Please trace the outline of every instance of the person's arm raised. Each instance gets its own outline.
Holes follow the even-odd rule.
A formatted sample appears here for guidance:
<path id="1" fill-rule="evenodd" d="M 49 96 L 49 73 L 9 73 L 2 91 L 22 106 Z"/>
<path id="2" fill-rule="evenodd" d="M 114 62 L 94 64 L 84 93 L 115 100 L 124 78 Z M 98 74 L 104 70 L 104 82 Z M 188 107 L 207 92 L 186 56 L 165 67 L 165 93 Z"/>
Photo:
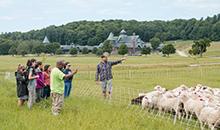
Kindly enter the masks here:
<path id="1" fill-rule="evenodd" d="M 32 76 L 32 72 L 31 70 L 28 76 L 28 79 L 31 80 L 39 78 L 39 76 L 38 75 L 34 76 Z"/>
<path id="2" fill-rule="evenodd" d="M 66 74 L 64 77 L 64 79 L 68 79 L 75 75 L 76 73 L 77 75 L 78 69 L 76 69 L 76 70 L 70 73 L 71 74 Z"/>
<path id="3" fill-rule="evenodd" d="M 113 62 L 111 62 L 112 67 L 114 65 L 116 65 L 121 63 L 123 63 L 121 62 L 126 60 L 126 57 L 125 57 L 120 60 Z"/>

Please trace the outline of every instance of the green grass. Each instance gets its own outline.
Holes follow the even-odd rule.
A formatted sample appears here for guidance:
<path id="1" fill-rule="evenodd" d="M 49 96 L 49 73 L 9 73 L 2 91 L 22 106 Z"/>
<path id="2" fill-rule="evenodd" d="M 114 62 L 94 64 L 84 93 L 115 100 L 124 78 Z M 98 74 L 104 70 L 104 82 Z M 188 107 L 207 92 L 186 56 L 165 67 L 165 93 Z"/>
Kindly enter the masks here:
<path id="1" fill-rule="evenodd" d="M 72 96 L 69 99 L 65 100 L 65 105 L 61 115 L 57 117 L 52 116 L 50 111 L 51 101 L 45 101 L 35 105 L 31 111 L 25 106 L 19 109 L 16 105 L 15 89 L 14 83 L 10 81 L 1 79 L 0 83 L 5 85 L 0 87 L 0 92 L 1 96 L 0 101 L 0 109 L 1 107 L 0 116 L 0 129 L 3 130 L 66 130 L 100 130 L 104 129 L 109 130 L 143 130 L 162 129 L 164 128 L 172 130 L 178 129 L 180 130 L 184 128 L 179 125 L 174 126 L 171 121 L 162 120 L 158 118 L 153 120 L 145 115 L 141 115 L 144 113 L 138 113 L 132 110 L 125 105 L 110 105 L 105 103 L 100 99 L 90 97 L 86 97 Z"/>
<path id="2" fill-rule="evenodd" d="M 186 84 L 188 86 L 194 86 L 199 83 L 213 87 L 220 87 L 220 65 L 213 65 L 209 64 L 205 66 L 189 67 L 189 65 L 194 64 L 220 63 L 220 58 L 215 58 L 220 55 L 217 48 L 220 48 L 219 43 L 213 43 L 213 45 L 204 56 L 203 58 L 186 58 L 175 55 L 170 56 L 169 58 L 154 54 L 146 57 L 128 57 L 128 60 L 123 64 L 114 67 L 113 70 L 114 77 L 113 84 L 113 98 L 111 103 L 102 99 L 100 87 L 95 84 L 94 79 L 96 66 L 100 59 L 98 57 L 90 56 L 66 57 L 58 57 L 54 56 L 45 58 L 41 57 L 36 57 L 39 61 L 44 59 L 44 63 L 54 66 L 57 59 L 63 59 L 72 63 L 73 67 L 80 66 L 80 70 L 73 82 L 74 86 L 74 92 L 69 99 L 65 100 L 65 104 L 61 115 L 57 117 L 52 116 L 50 111 L 51 105 L 51 100 L 45 101 L 35 105 L 32 110 L 28 110 L 26 106 L 19 108 L 16 105 L 15 78 L 7 79 L 4 78 L 4 72 L 14 72 L 19 63 L 24 64 L 32 57 L 22 57 L 18 56 L 14 57 L 8 56 L 1 56 L 0 59 L 1 62 L 0 67 L 0 79 L 0 130 L 81 130 L 102 130 L 100 129 L 110 130 L 177 130 L 186 129 L 186 126 L 179 124 L 173 125 L 173 122 L 165 119 L 159 118 L 153 119 L 154 115 L 148 113 L 140 112 L 140 109 L 134 106 L 128 108 L 129 101 L 133 98 L 137 96 L 139 92 L 143 92 L 152 90 L 154 86 L 158 84 L 170 89 L 174 88 L 182 84 Z M 183 41 L 187 43 L 183 45 L 177 43 L 179 48 L 186 49 L 190 41 Z M 110 60 L 115 60 L 121 58 L 121 56 L 112 56 Z"/>

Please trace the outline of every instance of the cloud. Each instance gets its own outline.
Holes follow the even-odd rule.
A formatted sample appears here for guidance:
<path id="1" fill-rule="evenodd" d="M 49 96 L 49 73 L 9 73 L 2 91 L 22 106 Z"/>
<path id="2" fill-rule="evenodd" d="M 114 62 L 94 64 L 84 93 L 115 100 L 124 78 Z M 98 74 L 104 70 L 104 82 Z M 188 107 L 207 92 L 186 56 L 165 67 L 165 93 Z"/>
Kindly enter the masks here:
<path id="1" fill-rule="evenodd" d="M 0 20 L 11 21 L 11 20 L 15 20 L 16 18 L 17 17 L 5 16 L 0 16 Z"/>
<path id="2" fill-rule="evenodd" d="M 218 0 L 162 0 L 164 4 L 165 3 L 172 5 L 176 7 L 180 7 L 193 9 L 193 8 L 200 9 L 207 9 L 207 8 L 211 9 L 215 9 L 220 8 L 220 1 Z"/>
<path id="3" fill-rule="evenodd" d="M 10 6 L 13 2 L 11 1 L 13 0 L 0 0 L 0 7 L 3 8 Z"/>

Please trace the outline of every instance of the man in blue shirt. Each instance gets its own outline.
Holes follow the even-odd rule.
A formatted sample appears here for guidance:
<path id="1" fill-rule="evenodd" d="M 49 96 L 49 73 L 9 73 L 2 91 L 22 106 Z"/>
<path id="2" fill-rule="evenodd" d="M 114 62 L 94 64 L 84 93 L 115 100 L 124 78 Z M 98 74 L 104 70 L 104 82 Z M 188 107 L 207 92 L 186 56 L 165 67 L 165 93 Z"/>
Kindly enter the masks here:
<path id="1" fill-rule="evenodd" d="M 65 85 L 64 90 L 64 95 L 65 99 L 67 97 L 69 97 L 72 87 L 72 84 L 73 76 L 70 77 L 64 80 Z M 66 63 L 66 68 L 64 70 L 64 74 L 68 74 L 72 73 L 71 68 L 71 64 L 70 66 L 69 62 Z"/>
<path id="2" fill-rule="evenodd" d="M 111 62 L 113 61 L 108 61 L 108 54 L 103 54 L 101 57 L 101 62 L 97 65 L 96 78 L 96 80 L 95 78 L 97 84 L 101 84 L 102 90 L 102 92 L 105 99 L 107 96 L 107 90 L 110 98 L 111 98 L 112 90 L 112 81 L 113 77 L 112 72 L 112 66 L 122 63 L 122 61 L 126 60 L 126 58 L 122 58 L 121 60 L 115 61 Z"/>

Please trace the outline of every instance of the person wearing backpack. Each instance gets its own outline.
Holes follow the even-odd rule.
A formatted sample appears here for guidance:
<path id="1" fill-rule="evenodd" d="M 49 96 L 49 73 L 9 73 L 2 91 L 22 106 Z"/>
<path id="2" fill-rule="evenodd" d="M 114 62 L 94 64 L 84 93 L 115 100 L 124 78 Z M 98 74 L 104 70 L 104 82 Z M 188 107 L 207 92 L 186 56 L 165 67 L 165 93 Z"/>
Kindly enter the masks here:
<path id="1" fill-rule="evenodd" d="M 28 76 L 28 87 L 27 85 L 28 91 L 28 102 L 27 104 L 29 109 L 31 109 L 33 105 L 36 101 L 36 79 L 40 77 L 36 74 L 35 70 L 36 64 L 36 60 L 34 59 L 30 59 L 32 60 L 28 60 L 27 64 Z"/>
<path id="2" fill-rule="evenodd" d="M 43 96 L 43 90 L 45 86 L 44 81 L 43 69 L 43 65 L 41 61 L 39 61 L 36 63 L 36 67 L 35 71 L 39 78 L 36 79 L 36 102 L 40 102 L 42 100 Z"/>
<path id="3" fill-rule="evenodd" d="M 16 73 L 15 71 L 16 83 L 17 89 L 18 105 L 19 107 L 24 105 L 25 101 L 28 100 L 28 94 L 27 83 L 28 83 L 27 81 L 25 67 L 23 65 L 19 64 Z"/>

